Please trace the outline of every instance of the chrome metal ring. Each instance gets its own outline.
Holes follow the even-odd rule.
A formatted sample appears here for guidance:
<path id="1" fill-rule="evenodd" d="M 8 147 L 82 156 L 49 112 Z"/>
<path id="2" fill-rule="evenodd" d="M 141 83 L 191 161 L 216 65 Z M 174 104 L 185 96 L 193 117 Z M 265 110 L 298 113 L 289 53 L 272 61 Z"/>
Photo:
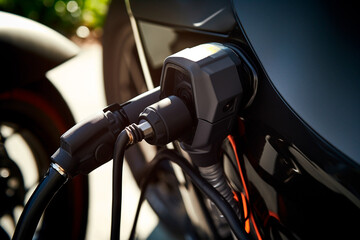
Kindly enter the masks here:
<path id="1" fill-rule="evenodd" d="M 55 170 L 61 175 L 65 177 L 67 177 L 67 175 L 65 171 L 61 166 L 56 163 L 52 163 L 50 164 L 53 169 Z"/>

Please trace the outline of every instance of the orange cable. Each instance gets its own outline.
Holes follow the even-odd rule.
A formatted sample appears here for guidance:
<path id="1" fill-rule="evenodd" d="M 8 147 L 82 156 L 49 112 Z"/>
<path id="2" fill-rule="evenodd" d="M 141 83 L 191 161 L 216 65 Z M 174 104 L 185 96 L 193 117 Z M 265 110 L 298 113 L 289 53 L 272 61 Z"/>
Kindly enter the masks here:
<path id="1" fill-rule="evenodd" d="M 248 217 L 248 211 L 247 207 L 246 198 L 244 194 L 242 192 L 241 195 L 243 206 L 244 211 L 245 227 L 245 231 L 248 233 L 250 233 L 250 221 Z"/>
<path id="2" fill-rule="evenodd" d="M 229 135 L 228 134 L 228 139 L 233 149 L 236 159 L 238 167 L 239 172 L 244 189 L 245 194 L 246 196 L 246 198 L 249 202 L 249 196 L 247 186 L 242 172 L 240 163 L 238 155 L 236 148 L 236 144 L 234 139 L 233 136 Z M 250 217 L 252 222 L 258 239 L 261 240 L 262 240 L 262 238 L 256 224 L 251 210 L 250 212 Z M 245 212 L 245 209 L 244 210 Z M 246 226 L 245 227 L 246 229 Z"/>

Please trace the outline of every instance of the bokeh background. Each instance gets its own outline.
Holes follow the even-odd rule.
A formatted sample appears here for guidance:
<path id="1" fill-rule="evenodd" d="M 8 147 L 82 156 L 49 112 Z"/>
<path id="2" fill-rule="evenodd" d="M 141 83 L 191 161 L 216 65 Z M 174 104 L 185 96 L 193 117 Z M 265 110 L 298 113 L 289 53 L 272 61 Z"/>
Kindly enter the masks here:
<path id="1" fill-rule="evenodd" d="M 75 57 L 48 72 L 46 76 L 60 92 L 67 103 L 77 123 L 107 106 L 104 93 L 102 63 L 102 52 L 101 39 L 105 20 L 110 0 L 0 0 L 0 11 L 10 12 L 36 21 L 49 27 L 70 39 L 80 47 L 80 53 Z M 111 206 L 112 162 L 107 163 L 89 174 L 90 195 L 89 204 L 89 213 L 86 240 L 110 239 Z M 123 196 L 122 223 L 121 232 L 123 236 L 128 236 L 132 223 L 138 199 L 140 193 L 131 175 L 126 163 L 124 169 L 124 175 Z M 148 204 L 144 205 L 142 212 L 143 218 L 139 218 L 139 225 L 143 226 L 138 237 L 142 239 L 148 239 L 158 221 Z"/>
<path id="2" fill-rule="evenodd" d="M 100 38 L 102 33 L 102 27 L 105 20 L 109 2 L 109 0 L 25 0 L 0 0 L 0 10 L 16 14 L 39 22 L 47 26 L 76 41 L 80 39 L 85 39 L 91 37 Z"/>

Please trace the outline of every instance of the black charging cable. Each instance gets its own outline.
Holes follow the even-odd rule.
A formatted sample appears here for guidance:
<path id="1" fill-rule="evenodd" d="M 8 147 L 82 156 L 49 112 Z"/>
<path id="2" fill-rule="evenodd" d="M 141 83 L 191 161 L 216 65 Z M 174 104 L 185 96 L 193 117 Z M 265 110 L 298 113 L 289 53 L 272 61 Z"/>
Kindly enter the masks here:
<path id="1" fill-rule="evenodd" d="M 111 239 L 118 240 L 120 236 L 121 211 L 122 187 L 122 173 L 124 158 L 125 147 L 129 144 L 129 138 L 125 129 L 118 136 L 115 144 L 115 148 L 113 160 L 113 174 L 112 197 L 112 210 L 111 233 Z"/>
<path id="2" fill-rule="evenodd" d="M 136 122 L 141 111 L 146 107 L 155 102 L 159 101 L 160 88 L 158 87 L 136 97 L 121 105 L 117 104 L 110 105 L 90 118 L 79 123 L 74 126 L 61 136 L 60 141 L 60 148 L 55 152 L 51 158 L 52 163 L 47 173 L 38 186 L 26 204 L 15 229 L 13 237 L 14 240 L 32 239 L 38 223 L 43 212 L 53 197 L 61 187 L 70 178 L 74 177 L 79 174 L 87 174 L 98 167 L 110 160 L 114 151 L 114 144 L 120 132 L 131 122 Z"/>
<path id="3" fill-rule="evenodd" d="M 112 206 L 112 211 L 111 234 L 111 240 L 118 240 L 120 236 L 121 214 L 122 187 L 122 181 L 124 157 L 124 153 L 127 147 L 132 145 L 146 138 L 151 137 L 153 133 L 151 125 L 148 122 L 144 121 L 139 124 L 132 124 L 126 127 L 118 136 L 114 147 L 113 166 L 113 173 Z"/>
<path id="4" fill-rule="evenodd" d="M 113 174 L 113 196 L 112 219 L 112 225 L 111 240 L 118 240 L 120 235 L 121 211 L 122 168 L 125 148 L 144 139 L 148 142 L 155 145 L 164 145 L 180 137 L 184 137 L 192 129 L 193 121 L 189 111 L 184 102 L 179 98 L 175 96 L 170 96 L 144 109 L 139 117 L 140 121 L 139 125 L 133 124 L 125 128 L 120 134 L 115 146 L 115 152 L 113 160 L 114 165 Z M 227 220 L 231 229 L 238 239 L 250 239 L 250 237 L 245 231 L 237 215 L 224 197 L 203 178 L 193 170 L 187 160 L 170 150 L 164 150 L 159 152 L 149 166 L 146 176 L 142 179 L 141 194 L 130 239 L 134 239 L 136 226 L 139 215 L 141 205 L 145 198 L 145 192 L 152 176 L 161 162 L 166 160 L 171 161 L 180 166 L 190 178 L 196 187 L 198 187 L 218 208 L 223 214 Z"/>
<path id="5" fill-rule="evenodd" d="M 63 171 L 61 167 L 53 163 L 46 174 L 37 187 L 28 201 L 17 224 L 12 240 L 24 240 L 31 239 L 43 212 L 51 200 L 55 195 L 60 188 L 67 182 L 68 178 L 64 171 Z"/>
<path id="6" fill-rule="evenodd" d="M 115 150 L 113 160 L 113 187 L 112 210 L 111 240 L 118 240 L 120 236 L 121 212 L 122 171 L 124 158 L 124 152 L 126 147 L 141 141 L 144 139 L 148 142 L 157 145 L 164 145 L 185 134 L 192 127 L 192 119 L 186 106 L 182 100 L 174 95 L 159 101 L 145 108 L 139 117 L 140 123 L 127 126 L 119 135 L 114 148 Z"/>
<path id="7" fill-rule="evenodd" d="M 243 225 L 234 211 L 230 205 L 222 195 L 207 182 L 204 178 L 199 175 L 187 161 L 187 160 L 174 151 L 172 150 L 165 149 L 158 152 L 154 159 L 150 162 L 149 166 L 141 183 L 141 193 L 137 208 L 136 213 L 134 220 L 133 225 L 129 239 L 135 239 L 135 232 L 137 223 L 139 216 L 140 211 L 142 204 L 145 199 L 146 191 L 151 179 L 153 175 L 157 170 L 158 166 L 164 161 L 170 161 L 178 165 L 190 179 L 194 185 L 206 195 L 217 207 L 227 220 L 229 225 L 237 239 L 252 239 L 250 235 L 246 233 L 242 226 Z"/>

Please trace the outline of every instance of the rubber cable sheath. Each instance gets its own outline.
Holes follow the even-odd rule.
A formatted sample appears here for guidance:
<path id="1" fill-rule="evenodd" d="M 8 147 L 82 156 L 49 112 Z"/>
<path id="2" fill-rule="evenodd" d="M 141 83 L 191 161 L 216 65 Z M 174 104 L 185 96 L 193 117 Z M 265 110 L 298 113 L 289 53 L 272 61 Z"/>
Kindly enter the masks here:
<path id="1" fill-rule="evenodd" d="M 129 137 L 124 129 L 118 136 L 115 144 L 113 160 L 113 178 L 112 201 L 112 211 L 111 234 L 111 240 L 119 240 L 120 235 L 121 213 L 122 186 L 122 177 L 123 169 L 124 155 L 125 149 L 129 141 Z"/>
<path id="2" fill-rule="evenodd" d="M 250 235 L 247 234 L 243 228 L 243 225 L 240 221 L 230 205 L 210 184 L 197 173 L 194 170 L 187 160 L 173 151 L 167 149 L 159 151 L 155 158 L 151 162 L 147 171 L 142 181 L 141 186 L 141 193 L 137 208 L 136 214 L 134 220 L 133 225 L 129 239 L 135 239 L 135 232 L 138 219 L 142 203 L 145 199 L 145 193 L 151 178 L 154 173 L 155 173 L 158 166 L 161 162 L 167 160 L 172 162 L 178 165 L 185 173 L 191 180 L 193 184 L 205 194 L 218 208 L 222 213 L 228 222 L 230 227 L 237 238 L 246 240 L 248 239 L 252 239 Z"/>
<path id="3" fill-rule="evenodd" d="M 12 240 L 28 240 L 32 239 L 38 223 L 40 219 L 42 214 L 52 199 L 61 187 L 67 182 L 68 178 L 64 176 L 59 173 L 54 169 L 51 166 L 48 171 L 35 190 L 26 204 L 19 220 L 16 226 L 14 234 Z"/>

